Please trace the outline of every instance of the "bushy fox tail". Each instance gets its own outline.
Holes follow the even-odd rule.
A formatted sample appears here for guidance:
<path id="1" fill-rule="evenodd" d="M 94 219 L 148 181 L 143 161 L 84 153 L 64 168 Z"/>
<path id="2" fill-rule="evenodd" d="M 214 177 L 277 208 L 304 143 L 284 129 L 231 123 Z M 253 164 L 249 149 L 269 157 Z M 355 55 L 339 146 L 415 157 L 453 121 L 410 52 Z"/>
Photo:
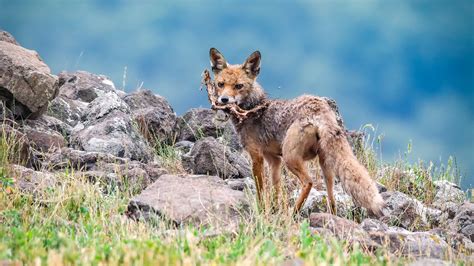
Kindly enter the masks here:
<path id="1" fill-rule="evenodd" d="M 367 170 L 357 159 L 352 150 L 345 134 L 339 126 L 335 125 L 324 125 L 319 128 L 319 156 L 324 168 L 329 169 L 335 173 L 340 178 L 344 191 L 351 196 L 356 205 L 366 208 L 374 214 L 379 217 L 383 215 L 382 210 L 385 205 L 384 201 L 378 191 L 375 181 L 371 179 Z"/>

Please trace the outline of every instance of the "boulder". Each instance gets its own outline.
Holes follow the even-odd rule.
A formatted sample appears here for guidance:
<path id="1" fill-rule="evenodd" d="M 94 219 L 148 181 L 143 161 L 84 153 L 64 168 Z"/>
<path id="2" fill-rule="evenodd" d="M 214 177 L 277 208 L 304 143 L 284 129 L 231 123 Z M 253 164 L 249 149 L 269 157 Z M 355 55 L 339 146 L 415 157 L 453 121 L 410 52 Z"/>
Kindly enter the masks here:
<path id="1" fill-rule="evenodd" d="M 175 142 L 174 148 L 182 155 L 187 153 L 191 150 L 194 145 L 194 143 L 190 141 L 180 141 L 176 143 Z"/>
<path id="2" fill-rule="evenodd" d="M 232 123 L 229 118 L 228 115 L 221 111 L 217 112 L 211 109 L 199 108 L 192 108 L 182 116 L 178 118 L 178 125 L 179 135 L 178 140 L 185 140 L 194 142 L 202 138 L 207 137 L 222 138 L 223 143 L 231 147 L 236 150 L 240 150 L 242 149 L 239 138 Z"/>
<path id="3" fill-rule="evenodd" d="M 307 217 L 311 213 L 328 213 L 328 197 L 326 191 L 320 191 L 312 188 L 300 212 L 302 216 Z M 336 202 L 337 215 L 339 216 L 346 217 L 351 215 L 353 210 L 356 208 L 350 196 L 344 192 L 340 184 L 336 184 L 334 190 L 334 194 Z M 292 193 L 292 198 L 296 200 L 302 190 L 298 189 Z"/>
<path id="4" fill-rule="evenodd" d="M 431 230 L 430 231 L 430 232 L 437 235 L 447 242 L 451 247 L 452 248 L 460 253 L 465 254 L 474 254 L 474 243 L 467 237 L 461 233 L 447 229 L 443 228 L 436 228 Z"/>
<path id="5" fill-rule="evenodd" d="M 474 242 L 474 203 L 469 202 L 465 202 L 459 206 L 455 216 L 449 223 L 449 227 L 452 231 L 457 232 L 467 237 L 470 241 Z"/>
<path id="6" fill-rule="evenodd" d="M 397 255 L 402 255 L 412 257 L 421 257 L 444 258 L 448 255 L 450 247 L 445 240 L 437 234 L 431 231 L 419 232 L 411 232 L 403 228 L 394 226 L 389 226 L 378 220 L 370 219 L 365 219 L 361 224 L 361 228 L 365 230 L 369 235 L 370 239 L 381 245 L 387 246 L 391 252 Z"/>
<path id="7" fill-rule="evenodd" d="M 0 41 L 6 42 L 9 43 L 16 45 L 20 45 L 10 33 L 2 30 L 0 28 Z"/>
<path id="8" fill-rule="evenodd" d="M 83 120 L 85 111 L 87 108 L 87 103 L 81 101 L 75 100 L 70 99 L 63 95 L 60 95 L 51 102 L 47 112 L 48 115 L 56 118 L 69 125 L 73 127 L 75 126 Z"/>
<path id="9" fill-rule="evenodd" d="M 449 218 L 453 218 L 457 210 L 459 205 L 463 203 L 466 198 L 465 194 L 460 187 L 453 183 L 445 180 L 434 181 L 435 189 L 436 193 L 433 201 L 432 206 L 441 210 L 442 211 L 447 213 Z"/>
<path id="10" fill-rule="evenodd" d="M 22 130 L 30 142 L 33 147 L 41 152 L 46 152 L 67 146 L 67 141 L 65 137 L 69 135 L 71 131 L 71 127 L 65 124 L 61 121 L 53 117 L 46 116 L 42 116 L 35 120 L 29 120 L 25 121 L 22 127 Z"/>
<path id="11" fill-rule="evenodd" d="M 71 134 L 71 146 L 78 149 L 90 152 L 101 152 L 110 154 L 119 157 L 128 158 L 145 162 L 153 160 L 153 152 L 135 126 L 130 114 L 129 106 L 114 92 L 107 92 L 89 103 L 84 115 L 86 121 L 75 126 Z"/>
<path id="12" fill-rule="evenodd" d="M 242 191 L 249 191 L 254 194 L 256 193 L 256 187 L 254 179 L 250 177 L 245 177 L 247 178 L 229 179 L 226 180 L 226 184 L 232 189 Z"/>
<path id="13" fill-rule="evenodd" d="M 23 166 L 11 164 L 8 170 L 8 174 L 13 177 L 15 185 L 19 190 L 26 193 L 35 195 L 38 192 L 48 188 L 54 185 L 56 181 L 54 174 L 44 171 L 35 171 L 29 168 Z"/>
<path id="14" fill-rule="evenodd" d="M 440 210 L 429 208 L 419 201 L 406 195 L 406 194 L 396 191 L 381 192 L 381 194 L 386 203 L 386 208 L 383 209 L 384 218 L 381 219 L 392 224 L 408 229 L 425 229 L 430 228 L 434 225 L 438 224 L 441 213 Z"/>
<path id="15" fill-rule="evenodd" d="M 318 230 L 315 231 L 327 236 L 332 236 L 338 239 L 343 241 L 347 241 L 351 244 L 357 243 L 365 248 L 372 250 L 380 247 L 380 244 L 376 243 L 370 239 L 368 233 L 361 228 L 358 224 L 353 221 L 343 218 L 327 213 L 311 213 L 309 217 L 310 226 L 317 229 L 321 228 L 324 231 Z"/>
<path id="16" fill-rule="evenodd" d="M 388 230 L 389 230 L 389 226 L 384 223 L 380 221 L 375 219 L 367 218 L 362 221 L 360 225 L 363 230 L 370 232 L 384 232 Z"/>
<path id="17" fill-rule="evenodd" d="M 84 175 L 90 180 L 94 182 L 101 182 L 108 188 L 118 187 L 122 188 L 133 187 L 135 190 L 140 191 L 166 173 L 168 172 L 155 162 L 143 163 L 125 158 L 116 157 L 110 154 L 98 152 L 88 152 L 76 150 L 69 148 L 63 148 L 53 153 L 48 154 L 44 161 L 43 168 L 55 171 L 63 171 L 66 169 L 73 169 L 76 175 L 80 176 Z"/>
<path id="18" fill-rule="evenodd" d="M 212 137 L 207 137 L 197 141 L 194 145 L 189 153 L 182 156 L 182 164 L 186 171 L 195 174 L 200 174 L 217 175 L 224 179 L 231 178 L 242 178 L 251 176 L 251 171 L 249 163 L 240 153 L 225 145 L 220 143 Z"/>
<path id="19" fill-rule="evenodd" d="M 98 75 L 94 74 L 84 71 L 77 71 L 75 72 L 62 72 L 58 75 L 60 88 L 59 91 L 59 95 L 62 95 L 69 99 L 82 101 L 88 103 L 107 92 L 116 92 L 115 87 L 112 81 L 107 77 L 103 75 Z"/>
<path id="20" fill-rule="evenodd" d="M 327 213 L 311 213 L 309 217 L 310 227 L 319 227 L 327 229 L 333 232 L 337 236 L 342 239 L 349 237 L 355 234 L 367 234 L 356 222 L 343 218 Z"/>
<path id="21" fill-rule="evenodd" d="M 48 169 L 56 170 L 71 169 L 82 171 L 86 171 L 97 170 L 101 165 L 110 163 L 119 164 L 125 164 L 130 163 L 129 159 L 117 157 L 110 154 L 99 152 L 89 152 L 77 150 L 70 148 L 63 148 L 53 153 L 47 154 L 43 162 L 43 168 Z"/>
<path id="22" fill-rule="evenodd" d="M 352 221 L 329 214 L 325 213 L 312 213 L 310 216 L 310 226 L 317 228 L 324 228 L 326 233 L 330 233 L 335 237 L 341 240 L 349 241 L 349 243 L 360 243 L 365 247 L 372 249 L 382 246 L 387 247 L 390 251 L 396 255 L 400 255 L 418 258 L 423 257 L 443 259 L 449 255 L 450 249 L 449 245 L 440 237 L 436 234 L 429 232 L 411 232 L 405 229 L 397 227 L 390 227 L 377 220 L 367 219 L 360 225 Z"/>
<path id="23" fill-rule="evenodd" d="M 38 117 L 46 111 L 49 102 L 56 97 L 58 90 L 58 78 L 51 74 L 49 67 L 44 63 L 35 51 L 29 50 L 10 42 L 0 41 L 0 100 L 6 103 L 6 105 L 12 112 L 15 117 L 20 118 L 28 118 L 33 119 Z"/>
<path id="24" fill-rule="evenodd" d="M 392 230 L 390 226 L 389 230 L 382 232 L 374 232 L 376 231 L 369 232 L 370 239 L 383 246 L 387 246 L 391 252 L 397 255 L 401 255 L 410 257 L 421 258 L 425 257 L 442 259 L 448 257 L 450 247 L 444 240 L 435 234 L 428 232 L 411 232 L 404 230 Z"/>
<path id="25" fill-rule="evenodd" d="M 123 97 L 124 102 L 129 106 L 132 112 L 134 120 L 137 122 L 143 135 L 151 142 L 158 142 L 173 143 L 176 137 L 174 132 L 177 120 L 176 115 L 166 99 L 158 95 L 153 94 L 150 90 L 139 90 L 139 91 L 129 94 Z"/>
<path id="26" fill-rule="evenodd" d="M 220 225 L 224 226 L 228 229 L 236 229 L 241 216 L 241 213 L 248 205 L 247 201 L 243 192 L 234 190 L 228 187 L 223 180 L 216 176 L 196 175 L 163 175 L 150 186 L 132 199 L 129 204 L 127 213 L 129 217 L 136 219 L 141 218 L 147 219 L 160 218 L 171 222 L 177 226 L 190 223 L 198 225 Z"/>
<path id="27" fill-rule="evenodd" d="M 448 261 L 444 261 L 439 259 L 429 258 L 420 258 L 422 259 L 418 259 L 410 263 L 409 266 L 428 266 L 426 265 L 433 266 L 452 266 L 456 265 Z"/>
<path id="28" fill-rule="evenodd" d="M 86 176 L 90 182 L 97 182 L 101 184 L 105 187 L 107 192 L 112 191 L 116 188 L 125 189 L 129 189 L 133 192 L 139 192 L 158 179 L 162 175 L 168 172 L 164 169 L 152 164 L 140 164 L 134 161 L 132 163 L 126 164 L 122 164 L 110 163 L 98 165 L 95 170 L 74 172 L 76 176 Z"/>

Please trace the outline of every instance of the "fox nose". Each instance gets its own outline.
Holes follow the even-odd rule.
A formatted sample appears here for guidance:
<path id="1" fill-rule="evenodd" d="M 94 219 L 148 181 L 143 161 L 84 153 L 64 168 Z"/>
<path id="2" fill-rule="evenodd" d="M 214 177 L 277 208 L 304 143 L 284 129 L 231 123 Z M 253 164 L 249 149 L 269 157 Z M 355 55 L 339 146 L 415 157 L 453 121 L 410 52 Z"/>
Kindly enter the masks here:
<path id="1" fill-rule="evenodd" d="M 220 102 L 224 104 L 228 103 L 229 102 L 229 98 L 226 96 L 221 96 L 220 98 Z"/>

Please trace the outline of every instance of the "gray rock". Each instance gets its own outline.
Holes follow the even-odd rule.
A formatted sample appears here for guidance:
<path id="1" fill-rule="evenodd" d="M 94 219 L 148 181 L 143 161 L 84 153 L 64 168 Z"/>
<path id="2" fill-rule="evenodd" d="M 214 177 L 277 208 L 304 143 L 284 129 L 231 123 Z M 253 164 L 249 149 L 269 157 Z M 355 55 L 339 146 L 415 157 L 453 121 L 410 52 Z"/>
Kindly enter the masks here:
<path id="1" fill-rule="evenodd" d="M 194 145 L 194 143 L 190 141 L 180 141 L 176 143 L 175 142 L 174 148 L 180 151 L 181 155 L 188 153 L 192 148 Z"/>
<path id="2" fill-rule="evenodd" d="M 311 213 L 328 213 L 328 197 L 326 191 L 320 191 L 312 188 L 309 194 L 307 199 L 302 207 L 300 213 L 303 217 L 307 217 Z M 337 215 L 340 216 L 346 217 L 350 215 L 356 206 L 354 204 L 351 197 L 345 193 L 342 188 L 339 184 L 335 186 L 334 193 L 335 198 L 336 202 Z M 299 195 L 301 190 L 299 189 L 292 192 L 292 198 L 296 200 Z"/>
<path id="3" fill-rule="evenodd" d="M 149 141 L 156 142 L 156 141 L 161 142 L 172 143 L 176 139 L 175 132 L 176 122 L 177 120 L 176 115 L 166 99 L 158 95 L 153 94 L 150 90 L 141 90 L 125 96 L 122 98 L 130 107 L 132 111 L 134 120 L 138 123 L 142 133 Z"/>
<path id="4" fill-rule="evenodd" d="M 6 105 L 16 117 L 34 119 L 45 112 L 49 102 L 56 97 L 58 90 L 58 78 L 51 74 L 49 67 L 44 63 L 35 51 L 28 50 L 18 45 L 8 42 L 0 41 L 0 100 L 6 103 Z"/>
<path id="5" fill-rule="evenodd" d="M 40 152 L 46 152 L 58 149 L 67 146 L 67 141 L 65 137 L 71 132 L 71 128 L 59 120 L 52 117 L 46 116 L 42 116 L 35 120 L 26 120 L 22 127 L 22 130 L 30 142 L 30 145 Z"/>
<path id="6" fill-rule="evenodd" d="M 206 137 L 222 138 L 225 144 L 236 150 L 240 150 L 242 149 L 239 138 L 232 123 L 229 118 L 228 115 L 223 112 L 217 112 L 210 109 L 200 108 L 194 108 L 185 113 L 183 116 L 178 118 L 178 125 L 179 135 L 178 140 L 185 140 L 194 142 L 199 139 Z"/>
<path id="7" fill-rule="evenodd" d="M 436 228 L 431 230 L 430 231 L 430 232 L 439 236 L 451 246 L 451 248 L 459 252 L 459 253 L 470 254 L 474 254 L 474 244 L 469 238 L 462 234 L 458 232 L 449 230 L 449 229 L 440 228 Z"/>
<path id="8" fill-rule="evenodd" d="M 16 181 L 15 184 L 19 190 L 25 193 L 31 194 L 35 195 L 36 193 L 48 188 L 55 184 L 56 180 L 54 174 L 44 171 L 35 171 L 29 168 L 22 166 L 13 164 L 9 166 L 9 173 L 14 176 Z"/>
<path id="9" fill-rule="evenodd" d="M 251 192 L 255 194 L 256 192 L 256 187 L 254 179 L 250 177 L 248 177 L 244 178 L 232 179 L 228 179 L 227 178 L 226 183 L 231 189 L 242 191 L 246 190 Z"/>
<path id="10" fill-rule="evenodd" d="M 449 245 L 441 238 L 435 234 L 427 232 L 414 232 L 394 230 L 389 229 L 388 231 L 382 232 L 369 232 L 370 238 L 378 244 L 388 246 L 389 250 L 396 255 L 400 255 L 418 258 L 423 257 L 442 259 L 448 256 L 449 250 Z"/>
<path id="11" fill-rule="evenodd" d="M 358 224 L 353 221 L 343 218 L 327 213 L 311 213 L 309 217 L 310 226 L 316 228 L 321 228 L 327 230 L 326 234 L 329 232 L 333 236 L 340 240 L 347 241 L 351 244 L 357 243 L 368 249 L 373 250 L 380 247 L 380 243 L 377 243 L 371 240 L 367 232 L 364 231 Z"/>
<path id="12" fill-rule="evenodd" d="M 455 184 L 445 180 L 441 180 L 439 181 L 435 181 L 434 184 L 436 189 L 435 196 L 432 206 L 441 210 L 444 212 L 447 212 L 449 218 L 453 218 L 456 212 L 459 205 L 463 203 L 466 198 L 465 194 L 460 187 Z"/>
<path id="13" fill-rule="evenodd" d="M 163 174 L 168 172 L 156 163 L 143 163 L 125 158 L 116 157 L 110 154 L 97 152 L 88 152 L 76 150 L 69 148 L 63 148 L 48 155 L 44 160 L 43 168 L 61 172 L 65 169 L 73 169 L 79 176 L 84 175 L 92 181 L 97 181 L 105 184 L 108 188 L 115 187 L 123 188 L 128 187 L 133 187 L 136 191 L 140 191 L 150 184 L 158 179 Z"/>
<path id="14" fill-rule="evenodd" d="M 439 259 L 427 258 L 421 258 L 410 263 L 409 266 L 449 266 L 454 265 L 452 266 L 456 265 L 448 261 L 444 261 Z"/>
<path id="15" fill-rule="evenodd" d="M 2 30 L 0 28 L 0 41 L 2 41 L 10 43 L 16 45 L 20 45 L 10 33 Z"/>
<path id="16" fill-rule="evenodd" d="M 89 152 L 77 150 L 70 148 L 63 148 L 51 154 L 48 154 L 44 160 L 43 168 L 48 169 L 56 170 L 71 169 L 82 171 L 91 171 L 99 169 L 101 165 L 110 163 L 115 164 L 125 164 L 130 163 L 129 159 L 117 157 L 110 154 L 99 152 Z"/>
<path id="17" fill-rule="evenodd" d="M 375 219 L 367 218 L 362 221 L 360 225 L 363 230 L 370 232 L 384 232 L 388 230 L 389 230 L 389 226 L 384 223 L 380 221 Z"/>
<path id="18" fill-rule="evenodd" d="M 79 71 L 75 72 L 62 72 L 58 75 L 59 79 L 59 86 L 60 84 L 59 94 L 73 100 L 79 100 L 85 102 L 92 102 L 93 100 L 107 92 L 115 92 L 115 87 L 112 81 L 107 77 L 103 75 L 97 75 L 84 71 Z"/>
<path id="19" fill-rule="evenodd" d="M 176 225 L 180 225 L 192 223 L 199 225 L 222 225 L 229 229 L 231 228 L 236 229 L 242 212 L 248 205 L 247 201 L 243 192 L 234 190 L 228 187 L 223 180 L 215 176 L 184 175 L 180 176 L 174 175 L 163 175 L 157 181 L 147 188 L 141 193 L 133 198 L 129 204 L 127 213 L 129 217 L 137 219 L 137 218 L 152 219 L 158 217 L 170 221 Z"/>
<path id="20" fill-rule="evenodd" d="M 390 251 L 396 255 L 400 255 L 418 258 L 423 257 L 443 259 L 449 255 L 449 246 L 442 238 L 435 234 L 430 232 L 411 232 L 402 228 L 390 227 L 376 220 L 367 219 L 360 225 L 352 221 L 329 214 L 325 213 L 312 213 L 310 216 L 310 226 L 318 228 L 324 228 L 334 236 L 339 239 L 349 241 L 349 243 L 362 243 L 362 245 L 372 249 L 382 246 L 387 247 Z"/>
<path id="21" fill-rule="evenodd" d="M 318 227 L 325 228 L 333 232 L 334 234 L 343 239 L 344 238 L 354 234 L 364 234 L 366 233 L 356 222 L 343 218 L 327 213 L 311 213 L 309 217 L 310 227 Z"/>
<path id="22" fill-rule="evenodd" d="M 84 117 L 84 113 L 87 108 L 87 103 L 81 101 L 75 100 L 70 99 L 63 95 L 60 95 L 54 99 L 50 104 L 48 108 L 47 114 L 60 120 L 69 125 L 73 127 L 82 121 Z"/>
<path id="23" fill-rule="evenodd" d="M 389 191 L 381 194 L 386 203 L 386 208 L 383 209 L 384 217 L 381 219 L 392 224 L 398 225 L 406 229 L 429 228 L 439 223 L 438 219 L 442 213 L 439 210 L 427 207 L 417 200 L 397 191 Z"/>
<path id="24" fill-rule="evenodd" d="M 460 233 L 469 239 L 474 243 L 474 203 L 469 202 L 465 202 L 459 206 L 458 210 L 455 216 L 449 224 L 449 227 L 452 231 Z"/>
<path id="25" fill-rule="evenodd" d="M 231 178 L 242 178 L 251 176 L 251 171 L 249 163 L 241 154 L 222 144 L 212 137 L 207 137 L 197 141 L 189 153 L 182 156 L 182 163 L 184 168 L 191 173 L 196 174 L 200 174 L 217 175 L 224 179 Z"/>
<path id="26" fill-rule="evenodd" d="M 165 169 L 148 164 L 141 164 L 134 162 L 130 164 L 119 164 L 111 163 L 100 165 L 96 167 L 98 170 L 80 172 L 75 172 L 75 176 L 85 176 L 90 181 L 95 183 L 97 182 L 103 185 L 107 192 L 113 191 L 117 188 L 124 190 L 124 189 L 128 189 L 133 192 L 139 192 L 158 179 L 162 175 L 168 173 Z"/>
<path id="27" fill-rule="evenodd" d="M 129 107 L 118 95 L 113 92 L 105 92 L 102 96 L 98 97 L 89 104 L 85 112 L 86 122 L 76 125 L 71 134 L 71 144 L 73 148 L 91 152 L 99 152 L 108 153 L 114 156 L 128 158 L 145 162 L 153 160 L 153 152 L 144 139 L 135 125 L 131 117 Z"/>

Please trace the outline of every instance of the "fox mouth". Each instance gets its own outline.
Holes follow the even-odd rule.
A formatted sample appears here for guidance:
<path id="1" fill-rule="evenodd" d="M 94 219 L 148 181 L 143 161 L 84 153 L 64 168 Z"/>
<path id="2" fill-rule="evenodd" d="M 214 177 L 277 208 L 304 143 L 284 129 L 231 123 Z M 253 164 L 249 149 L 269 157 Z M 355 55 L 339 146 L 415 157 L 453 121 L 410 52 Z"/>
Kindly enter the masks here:
<path id="1" fill-rule="evenodd" d="M 222 106 L 230 104 L 238 104 L 238 103 L 237 99 L 236 99 L 232 97 L 220 96 L 217 101 L 219 105 L 223 105 Z"/>

